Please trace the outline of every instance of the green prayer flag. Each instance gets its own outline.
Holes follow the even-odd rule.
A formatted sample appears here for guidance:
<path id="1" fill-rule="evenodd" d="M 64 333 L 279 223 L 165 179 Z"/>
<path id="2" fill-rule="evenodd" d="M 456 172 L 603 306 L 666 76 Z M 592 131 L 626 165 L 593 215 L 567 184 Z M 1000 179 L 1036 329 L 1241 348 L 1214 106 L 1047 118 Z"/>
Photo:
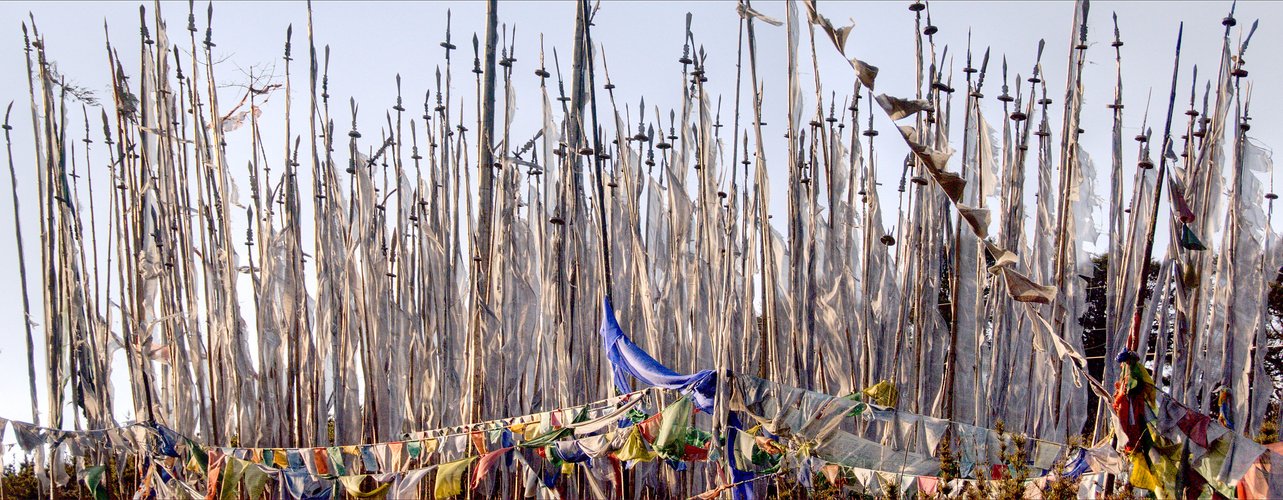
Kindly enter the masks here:
<path id="1" fill-rule="evenodd" d="M 254 464 L 248 464 L 244 470 L 243 479 L 248 497 L 254 500 L 262 498 L 265 491 L 266 483 L 269 478 L 268 474 L 258 465 Z"/>
<path id="2" fill-rule="evenodd" d="M 692 401 L 689 397 L 683 396 L 663 410 L 660 427 L 654 446 L 655 450 L 663 454 L 679 457 L 685 452 L 686 439 L 690 429 L 692 413 L 694 409 Z"/>
<path id="3" fill-rule="evenodd" d="M 520 447 L 543 447 L 550 446 L 555 442 L 572 435 L 574 431 L 573 428 L 561 427 L 561 428 L 549 430 L 549 431 L 524 442 L 518 445 Z M 588 420 L 587 411 L 587 406 L 584 406 L 572 421 L 572 423 L 576 423 L 583 422 Z"/>
<path id="4" fill-rule="evenodd" d="M 330 472 L 341 477 L 346 474 L 346 469 L 343 455 L 340 447 L 331 447 L 325 448 L 332 464 L 333 468 Z"/>
<path id="5" fill-rule="evenodd" d="M 1204 251 L 1208 249 L 1205 246 L 1198 237 L 1187 225 L 1182 223 L 1178 240 L 1181 247 L 1189 250 L 1198 251 Z"/>
<path id="6" fill-rule="evenodd" d="M 564 427 L 562 428 L 554 429 L 520 444 L 519 447 L 542 447 L 551 446 L 553 443 L 573 434 L 573 428 L 568 428 Z"/>
<path id="7" fill-rule="evenodd" d="M 651 416 L 643 411 L 635 407 L 626 412 L 628 413 L 624 416 L 634 424 L 642 422 Z"/>
<path id="8" fill-rule="evenodd" d="M 231 456 L 227 456 L 225 468 L 222 479 L 221 490 L 219 498 L 223 500 L 234 500 L 239 496 L 240 484 L 240 480 L 249 462 L 235 458 Z"/>
<path id="9" fill-rule="evenodd" d="M 583 422 L 588 421 L 588 406 L 586 405 L 582 407 L 577 415 L 572 421 L 572 423 L 579 423 Z"/>
<path id="10" fill-rule="evenodd" d="M 83 481 L 92 493 L 94 500 L 107 500 L 108 496 L 108 492 L 105 486 L 101 482 L 101 478 L 106 469 L 106 465 L 99 465 L 85 468 L 83 472 Z"/>
<path id="11" fill-rule="evenodd" d="M 199 470 L 203 473 L 208 470 L 208 456 L 202 447 L 190 440 L 191 439 L 184 438 L 191 453 L 192 458 L 199 466 Z"/>

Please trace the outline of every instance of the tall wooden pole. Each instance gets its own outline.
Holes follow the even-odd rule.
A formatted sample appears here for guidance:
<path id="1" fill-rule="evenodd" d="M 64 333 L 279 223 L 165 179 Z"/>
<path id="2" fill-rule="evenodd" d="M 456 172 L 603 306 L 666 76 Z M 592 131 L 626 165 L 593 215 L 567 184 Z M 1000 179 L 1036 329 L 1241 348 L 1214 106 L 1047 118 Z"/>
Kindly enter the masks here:
<path id="1" fill-rule="evenodd" d="M 608 216 L 603 177 L 603 147 L 601 143 L 601 133 L 597 118 L 597 103 L 595 93 L 595 61 L 593 54 L 590 30 L 591 22 L 586 17 L 582 19 L 587 66 L 582 71 L 586 71 L 592 122 L 593 157 L 594 161 L 599 215 L 599 225 L 602 241 L 602 258 L 604 273 L 604 295 L 607 300 L 612 299 L 612 292 L 613 288 L 610 257 L 608 226 L 607 220 Z M 587 0 L 583 0 L 586 12 L 587 10 Z"/>
<path id="2" fill-rule="evenodd" d="M 478 247 L 476 253 L 476 299 L 478 303 L 473 305 L 472 354 L 475 358 L 472 380 L 472 421 L 480 421 L 480 398 L 483 393 L 484 377 L 479 365 L 481 361 L 481 306 L 489 299 L 490 277 L 491 238 L 493 215 L 493 195 L 494 161 L 493 152 L 496 54 L 497 36 L 497 0 L 487 0 L 487 21 L 485 39 L 485 55 L 482 78 L 483 88 L 481 115 L 481 128 L 478 133 L 478 183 L 479 215 L 475 243 Z"/>
<path id="3" fill-rule="evenodd" d="M 22 27 L 24 38 L 24 51 L 28 53 L 26 58 L 27 68 L 27 77 L 31 102 L 31 109 L 33 137 L 38 165 L 42 165 L 44 160 L 38 132 L 39 128 L 38 112 L 36 106 L 33 78 L 32 77 L 31 46 L 27 33 L 25 22 Z M 34 352 L 33 334 L 30 329 L 30 318 L 28 317 L 23 319 L 27 326 L 26 335 L 27 356 L 31 399 L 32 421 L 35 425 L 40 425 L 35 377 Z M 23 280 L 24 296 L 24 314 L 29 306 L 29 301 L 25 292 L 26 282 L 25 276 Z M 5 129 L 7 142 L 8 138 L 8 111 L 6 111 Z M 18 246 L 21 257 L 22 250 L 21 237 L 18 236 Z M 18 217 L 17 201 L 15 197 L 15 217 Z M 20 268 L 25 268 L 20 256 Z"/>
<path id="4" fill-rule="evenodd" d="M 1128 350 L 1136 350 L 1139 337 L 1143 307 L 1144 275 L 1152 254 L 1156 221 L 1168 159 L 1165 153 L 1169 148 L 1171 143 L 1171 124 L 1176 95 L 1176 85 L 1179 72 L 1179 66 L 1181 42 L 1183 34 L 1183 23 L 1181 23 L 1176 44 L 1172 82 L 1169 100 L 1169 105 L 1160 154 L 1160 164 L 1156 179 L 1156 186 L 1144 250 L 1138 258 L 1142 259 L 1141 268 L 1141 280 L 1136 289 L 1136 306 L 1131 329 L 1128 335 L 1126 346 Z"/>

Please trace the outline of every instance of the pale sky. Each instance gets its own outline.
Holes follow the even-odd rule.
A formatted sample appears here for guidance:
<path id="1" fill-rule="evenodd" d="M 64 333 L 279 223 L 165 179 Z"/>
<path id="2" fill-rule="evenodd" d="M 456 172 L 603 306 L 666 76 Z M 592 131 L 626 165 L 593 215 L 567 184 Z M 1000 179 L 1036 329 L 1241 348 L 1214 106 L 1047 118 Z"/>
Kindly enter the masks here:
<path id="1" fill-rule="evenodd" d="M 484 36 L 484 2 L 361 2 L 323 1 L 313 4 L 317 49 L 331 45 L 330 90 L 337 135 L 348 131 L 348 98 L 353 96 L 362 107 L 358 125 L 365 145 L 376 143 L 395 98 L 395 75 L 401 74 L 406 120 L 421 116 L 424 89 L 435 89 L 434 70 L 444 67 L 443 48 L 447 8 L 452 11 L 454 114 L 466 102 L 463 123 L 475 122 L 472 35 Z M 1111 12 L 1117 13 L 1123 41 L 1125 163 L 1128 194 L 1136 158 L 1135 140 L 1148 99 L 1155 140 L 1161 135 L 1172 71 L 1173 50 L 1179 23 L 1186 22 L 1174 134 L 1183 130 L 1193 65 L 1198 65 L 1200 107 L 1204 82 L 1215 77 L 1229 1 L 1091 2 L 1081 139 L 1100 172 L 1099 196 L 1107 198 L 1111 116 L 1115 72 Z M 138 2 L 0 2 L 0 106 L 15 101 L 11 121 L 34 322 L 43 324 L 38 280 L 40 253 L 28 92 L 20 26 L 30 11 L 46 41 L 48 54 L 71 83 L 94 90 L 102 101 L 110 103 L 110 72 L 105 55 L 104 19 L 130 76 L 138 76 Z M 629 110 L 625 123 L 636 127 L 638 99 L 645 96 L 648 123 L 659 106 L 667 129 L 668 110 L 680 107 L 682 47 L 686 12 L 694 13 L 692 28 L 696 42 L 707 54 L 707 84 L 715 103 L 720 94 L 723 141 L 729 144 L 734 111 L 738 25 L 734 2 L 605 1 L 596 16 L 593 37 L 601 48 L 620 111 Z M 1006 55 L 1011 76 L 1029 77 L 1039 38 L 1047 40 L 1043 63 L 1056 124 L 1063 104 L 1073 5 L 1070 1 L 938 1 L 931 4 L 937 54 L 948 44 L 956 88 L 963 88 L 968 30 L 977 68 L 987 46 L 993 48 L 982 106 L 990 125 L 1001 127 L 1001 59 Z M 294 134 L 307 132 L 307 19 L 303 2 L 220 2 L 214 6 L 215 75 L 223 85 L 245 84 L 249 68 L 274 68 L 278 83 L 284 83 L 282 53 L 287 25 L 293 24 Z M 515 1 L 499 3 L 500 22 L 516 30 L 514 81 L 518 111 L 512 131 L 514 142 L 525 142 L 541 125 L 537 70 L 541 33 L 548 70 L 555 73 L 552 50 L 556 47 L 564 74 L 569 72 L 575 10 L 572 2 Z M 914 95 L 914 19 L 907 2 L 819 2 L 819 11 L 838 25 L 855 24 L 846 52 L 880 68 L 876 91 L 906 98 Z M 0 201 L 0 283 L 0 329 L 0 417 L 31 421 L 12 206 L 7 192 Z M 1262 20 L 1247 52 L 1249 80 L 1263 85 L 1251 94 L 1252 135 L 1268 146 L 1283 144 L 1283 123 L 1270 117 L 1283 116 L 1283 98 L 1271 91 L 1283 78 L 1283 69 L 1272 52 L 1283 44 L 1283 30 L 1273 21 L 1283 19 L 1283 2 L 1240 1 L 1235 15 L 1242 29 Z M 782 163 L 786 117 L 785 28 L 757 23 L 760 77 L 764 80 L 764 118 L 776 221 L 783 222 L 785 176 Z M 879 111 L 874 127 L 880 130 L 881 196 L 888 226 L 893 222 L 899 167 L 907 150 Z M 824 98 L 836 91 L 839 111 L 852 88 L 854 73 L 820 30 L 815 37 Z M 271 158 L 278 158 L 290 139 L 283 136 L 284 91 L 277 91 L 263 108 L 262 134 Z M 185 53 L 189 49 L 186 2 L 162 3 L 171 41 Z M 107 175 L 98 109 L 89 109 L 96 186 Z M 807 109 L 814 108 L 810 53 L 803 28 L 799 64 Z M 244 165 L 248 157 L 248 128 L 228 134 L 230 166 Z M 84 168 L 83 130 L 77 103 L 69 126 L 78 167 Z M 785 2 L 759 1 L 753 7 L 772 18 L 785 19 Z M 219 92 L 223 110 L 239 100 L 244 89 L 230 85 Z M 751 122 L 746 58 L 742 128 Z M 955 93 L 955 142 L 960 137 L 963 93 Z M 205 34 L 205 4 L 197 3 L 198 44 Z M 37 329 L 37 374 L 44 372 L 42 333 Z M 127 384 L 116 382 L 116 399 L 128 406 Z M 41 413 L 47 412 L 43 378 L 39 378 Z M 598 105 L 608 114 L 607 94 L 600 92 Z M 155 6 L 146 2 L 149 25 Z M 105 199 L 105 184 L 94 192 Z M 598 87 L 607 82 L 598 72 Z M 861 100 L 863 117 L 869 103 Z"/>

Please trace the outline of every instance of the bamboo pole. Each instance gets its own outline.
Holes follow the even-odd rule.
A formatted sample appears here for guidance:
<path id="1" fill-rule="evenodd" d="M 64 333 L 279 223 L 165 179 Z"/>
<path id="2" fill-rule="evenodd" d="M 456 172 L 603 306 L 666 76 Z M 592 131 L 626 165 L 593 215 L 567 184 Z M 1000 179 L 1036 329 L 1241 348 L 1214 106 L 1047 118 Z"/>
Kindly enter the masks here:
<path id="1" fill-rule="evenodd" d="M 44 151 L 41 145 L 39 130 L 39 115 L 36 105 L 31 55 L 32 50 L 25 23 L 23 23 L 24 51 L 26 52 L 27 78 L 30 96 L 33 137 L 37 165 L 44 165 Z M 31 398 L 31 417 L 36 425 L 40 424 L 35 376 L 34 347 L 33 335 L 30 328 L 29 302 L 24 291 L 24 316 L 23 320 L 26 327 L 26 339 L 29 386 Z M 15 217 L 17 217 L 17 203 L 16 184 L 14 184 L 15 208 Z M 12 127 L 6 127 L 6 142 L 9 143 L 9 131 Z M 25 275 L 25 267 L 20 256 L 20 265 Z M 23 288 L 26 289 L 26 279 L 23 277 Z M 21 238 L 19 237 L 19 248 L 21 257 Z M 8 125 L 8 108 L 6 114 L 6 125 Z M 16 179 L 11 168 L 11 179 Z M 15 218 L 15 229 L 18 223 Z"/>
<path id="2" fill-rule="evenodd" d="M 16 173 L 13 160 L 11 134 L 12 127 L 9 123 L 9 117 L 13 104 L 12 100 L 6 110 L 3 128 L 5 135 L 14 208 L 15 240 L 17 247 L 19 274 L 23 303 L 23 320 L 28 356 L 28 366 L 29 372 L 33 422 L 39 426 L 39 416 L 36 406 L 37 399 L 36 394 L 34 368 L 34 351 L 29 295 L 26 272 L 25 251 L 22 237 L 20 212 Z"/>
<path id="3" fill-rule="evenodd" d="M 1136 290 L 1136 304 L 1132 324 L 1127 340 L 1127 349 L 1132 350 L 1138 349 L 1139 332 L 1141 320 L 1143 313 L 1144 271 L 1147 267 L 1152 255 L 1159 202 L 1161 198 L 1168 160 L 1165 153 L 1169 148 L 1172 142 L 1171 134 L 1171 124 L 1174 110 L 1180 59 L 1180 52 L 1183 35 L 1183 23 L 1181 23 L 1178 33 L 1174 61 L 1172 81 L 1166 118 L 1158 172 L 1156 180 L 1156 187 L 1151 210 L 1150 219 L 1145 238 L 1144 250 L 1140 254 L 1142 274 Z"/>

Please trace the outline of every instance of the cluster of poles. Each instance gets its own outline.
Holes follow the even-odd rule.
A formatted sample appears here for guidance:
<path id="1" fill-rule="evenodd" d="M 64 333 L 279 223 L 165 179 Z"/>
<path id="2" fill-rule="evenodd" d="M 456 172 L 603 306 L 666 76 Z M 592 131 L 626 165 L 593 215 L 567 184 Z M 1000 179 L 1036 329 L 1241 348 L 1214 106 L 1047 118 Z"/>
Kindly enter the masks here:
<path id="1" fill-rule="evenodd" d="M 852 28 L 835 26 L 812 2 L 787 2 L 785 21 L 774 20 L 742 0 L 733 119 L 725 124 L 688 17 L 680 94 L 671 110 L 616 102 L 603 48 L 593 42 L 593 6 L 579 0 L 569 72 L 555 59 L 516 63 L 516 31 L 500 30 L 497 5 L 490 1 L 484 38 L 474 37 L 471 65 L 446 27 L 436 84 L 419 99 L 398 95 L 378 133 L 357 130 L 358 103 L 331 97 L 328 46 L 317 48 L 309 10 L 305 56 L 287 28 L 281 80 L 255 79 L 235 105 L 219 101 L 212 4 L 201 27 L 191 4 L 185 36 L 171 36 L 157 5 L 142 13 L 136 54 L 105 44 L 112 89 L 98 110 L 54 69 L 34 20 L 23 22 L 36 164 L 13 165 L 8 111 L 4 124 L 11 171 L 34 168 L 38 172 L 40 259 L 28 262 L 17 232 L 25 311 L 44 315 L 38 332 L 25 320 L 33 416 L 52 428 L 103 429 L 122 422 L 121 408 L 214 446 L 307 447 L 390 441 L 405 433 L 544 411 L 611 396 L 614 390 L 598 336 L 603 298 L 611 299 L 624 330 L 657 359 L 682 374 L 712 367 L 840 396 L 889 380 L 903 410 L 1062 443 L 1076 436 L 1108 434 L 1108 385 L 1119 377 L 1113 362 L 1094 374 L 1082 353 L 1091 243 L 1095 241 L 1096 168 L 1079 143 L 1089 3 L 1075 4 L 1060 126 L 1049 119 L 1057 82 L 1046 82 L 1040 60 L 1023 75 L 967 47 L 959 81 L 948 47 L 937 48 L 927 3 L 912 1 L 917 73 L 913 89 L 874 89 L 878 69 L 845 46 Z M 1162 136 L 1152 136 L 1147 114 L 1133 150 L 1123 135 L 1122 42 L 1116 19 L 1112 47 L 1116 68 L 1107 206 L 1106 353 L 1132 349 L 1151 363 L 1158 387 L 1192 409 L 1224 411 L 1240 433 L 1258 432 L 1275 388 L 1265 366 L 1268 286 L 1283 263 L 1265 206 L 1269 150 L 1247 137 L 1250 87 L 1243 57 L 1256 24 L 1243 36 L 1231 12 L 1212 80 L 1191 75 L 1185 110 L 1179 37 Z M 756 29 L 787 29 L 787 92 L 767 95 L 761 87 Z M 769 180 L 762 100 L 784 98 L 788 104 L 782 180 Z M 513 87 L 539 77 L 541 127 L 516 131 Z M 270 97 L 284 102 L 284 131 L 260 127 L 261 106 Z M 879 164 L 876 145 L 904 140 L 912 152 L 903 163 Z M 849 94 L 822 87 L 820 70 L 855 74 Z M 787 222 L 771 224 L 769 187 L 782 184 Z M 851 67 L 821 68 L 816 52 L 840 51 Z M 1155 234 L 1161 224 L 1173 235 L 1165 254 L 1155 255 Z M 478 102 L 463 102 L 451 89 L 476 83 Z M 878 186 L 886 168 L 899 172 L 899 186 Z M 232 143 L 248 143 L 248 158 L 229 159 Z M 809 41 L 812 82 L 805 81 L 803 39 Z M 981 112 L 982 102 L 1001 110 L 993 127 Z M 34 336 L 44 335 L 44 360 L 37 364 Z M 307 124 L 290 123 L 298 105 L 306 106 Z M 904 446 L 930 453 L 921 437 Z M 110 191 L 88 189 L 106 177 Z M 35 387 L 40 366 L 49 386 Z"/>

